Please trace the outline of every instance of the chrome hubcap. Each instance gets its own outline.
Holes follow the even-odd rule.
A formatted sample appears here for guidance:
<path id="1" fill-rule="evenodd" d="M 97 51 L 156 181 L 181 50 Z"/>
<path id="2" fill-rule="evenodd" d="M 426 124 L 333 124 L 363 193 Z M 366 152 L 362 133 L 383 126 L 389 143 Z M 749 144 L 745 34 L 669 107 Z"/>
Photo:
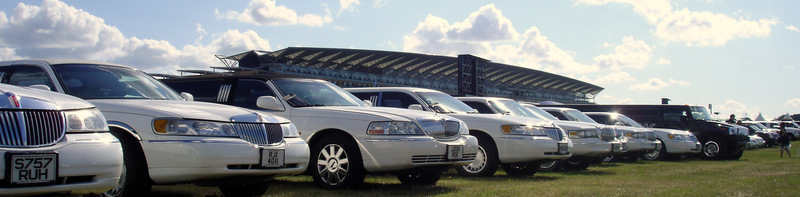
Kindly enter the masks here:
<path id="1" fill-rule="evenodd" d="M 548 161 L 550 162 L 545 162 L 541 164 L 540 163 L 540 168 L 545 169 L 549 169 L 555 166 L 557 162 L 558 161 Z"/>
<path id="2" fill-rule="evenodd" d="M 719 149 L 719 144 L 714 141 L 709 141 L 705 143 L 703 153 L 704 151 L 705 156 L 710 157 L 714 157 L 718 155 L 720 150 Z"/>
<path id="3" fill-rule="evenodd" d="M 336 144 L 328 144 L 322 149 L 318 155 L 317 167 L 319 176 L 322 181 L 330 185 L 336 185 L 344 181 L 349 171 L 349 159 L 347 154 L 345 150 L 340 145 Z"/>
<path id="4" fill-rule="evenodd" d="M 663 144 L 662 146 L 657 146 L 656 149 L 646 154 L 645 153 L 645 157 L 649 160 L 654 160 L 659 157 L 662 147 L 663 149 Z"/>
<path id="5" fill-rule="evenodd" d="M 465 170 L 470 173 L 478 173 L 482 171 L 486 166 L 486 164 L 487 160 L 485 151 L 483 147 L 479 146 L 478 149 L 476 156 L 472 163 L 469 164 L 461 167 Z"/>

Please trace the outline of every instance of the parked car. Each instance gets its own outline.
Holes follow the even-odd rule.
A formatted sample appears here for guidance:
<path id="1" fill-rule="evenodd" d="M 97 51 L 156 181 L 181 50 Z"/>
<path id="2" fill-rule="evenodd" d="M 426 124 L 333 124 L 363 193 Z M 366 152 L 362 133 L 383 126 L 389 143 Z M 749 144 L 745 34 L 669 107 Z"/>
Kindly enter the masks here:
<path id="1" fill-rule="evenodd" d="M 780 130 L 780 126 L 781 124 L 785 124 L 787 125 L 785 129 L 790 136 L 792 140 L 796 140 L 796 139 L 800 138 L 800 126 L 799 126 L 795 123 L 791 121 L 755 121 L 768 128 L 771 128 L 773 132 L 774 131 Z"/>
<path id="2" fill-rule="evenodd" d="M 34 195 L 75 190 L 108 190 L 117 185 L 122 171 L 122 149 L 117 139 L 109 133 L 104 116 L 91 104 L 75 97 L 47 91 L 4 84 L 0 84 L 0 116 L 0 156 L 0 189 L 0 196 Z"/>
<path id="3" fill-rule="evenodd" d="M 651 136 L 655 138 L 661 146 L 657 146 L 657 149 L 643 155 L 646 160 L 654 160 L 675 158 L 676 156 L 691 155 L 700 153 L 701 145 L 693 134 L 687 131 L 682 130 L 655 128 L 646 128 L 637 122 L 622 114 L 611 112 L 583 112 L 588 116 L 599 123 L 609 125 L 617 125 L 642 129 L 647 129 L 652 131 L 652 133 L 647 133 L 647 138 L 651 140 Z"/>
<path id="4" fill-rule="evenodd" d="M 765 140 L 757 135 L 753 134 L 751 135 L 749 135 L 750 140 L 747 145 L 747 149 L 752 149 L 761 148 L 766 146 L 766 144 Z"/>
<path id="5" fill-rule="evenodd" d="M 3 83 L 38 87 L 68 94 L 84 99 L 97 106 L 108 121 L 111 133 L 121 141 L 124 158 L 124 170 L 118 186 L 109 191 L 109 195 L 133 196 L 145 196 L 152 185 L 186 183 L 197 183 L 207 185 L 218 185 L 224 195 L 241 196 L 260 195 L 266 191 L 269 178 L 276 175 L 301 173 L 306 167 L 309 156 L 308 146 L 299 136 L 296 127 L 288 120 L 280 117 L 236 107 L 203 102 L 193 102 L 189 93 L 182 96 L 146 74 L 130 67 L 100 62 L 57 60 L 24 60 L 18 61 L 0 62 Z M 86 156 L 92 152 L 83 152 Z"/>
<path id="6" fill-rule="evenodd" d="M 765 147 L 769 147 L 777 145 L 777 142 L 779 135 L 777 132 L 777 129 L 770 128 L 763 125 L 757 122 L 751 121 L 743 121 L 742 120 L 741 125 L 749 129 L 749 134 L 758 136 L 765 140 Z"/>
<path id="7" fill-rule="evenodd" d="M 517 176 L 522 175 L 532 175 L 537 171 L 540 163 L 552 160 L 566 159 L 572 154 L 571 142 L 566 138 L 563 131 L 548 121 L 519 117 L 495 114 L 482 114 L 449 95 L 439 91 L 420 88 L 398 87 L 376 87 L 374 88 L 348 88 L 347 90 L 362 99 L 371 100 L 374 105 L 399 108 L 409 108 L 453 116 L 466 122 L 470 129 L 469 134 L 477 137 L 480 147 L 477 158 L 470 164 L 457 169 L 460 174 L 468 176 L 490 176 L 494 174 L 498 166 L 502 166 L 508 174 Z"/>
<path id="8" fill-rule="evenodd" d="M 604 158 L 611 153 L 612 143 L 602 139 L 602 133 L 600 128 L 595 125 L 589 124 L 583 124 L 575 122 L 568 122 L 541 116 L 521 105 L 512 99 L 491 97 L 460 97 L 459 100 L 476 109 L 483 114 L 501 114 L 530 118 L 547 121 L 551 121 L 557 126 L 564 129 L 573 145 L 571 150 L 572 156 L 565 160 L 555 160 L 551 162 L 542 163 L 539 167 L 545 170 L 581 170 L 585 169 L 591 164 L 597 164 L 602 162 Z"/>
<path id="9" fill-rule="evenodd" d="M 367 173 L 387 172 L 396 174 L 400 181 L 405 184 L 433 185 L 438 181 L 441 172 L 452 166 L 466 165 L 474 160 L 478 150 L 478 140 L 468 134 L 469 127 L 462 121 L 446 115 L 413 110 L 381 107 L 370 107 L 353 95 L 328 81 L 313 79 L 290 78 L 259 72 L 235 72 L 237 73 L 215 74 L 169 79 L 163 81 L 175 89 L 211 98 L 207 101 L 255 109 L 286 117 L 296 123 L 304 138 L 312 146 L 309 170 L 318 186 L 331 189 L 361 185 Z"/>
<path id="10" fill-rule="evenodd" d="M 705 107 L 701 106 L 679 105 L 605 105 L 583 104 L 574 104 L 570 105 L 539 105 L 541 106 L 564 107 L 573 108 L 585 112 L 616 112 L 627 116 L 648 128 L 661 128 L 681 130 L 688 130 L 695 135 L 703 146 L 701 150 L 705 158 L 712 159 L 727 159 L 736 160 L 740 158 L 749 139 L 746 128 L 740 126 L 712 120 L 710 115 Z"/>

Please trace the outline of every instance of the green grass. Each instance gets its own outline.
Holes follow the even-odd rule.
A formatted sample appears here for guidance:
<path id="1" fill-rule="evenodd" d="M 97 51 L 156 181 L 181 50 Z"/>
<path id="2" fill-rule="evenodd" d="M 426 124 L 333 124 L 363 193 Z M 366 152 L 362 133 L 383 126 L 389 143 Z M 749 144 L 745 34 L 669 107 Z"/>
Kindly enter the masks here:
<path id="1" fill-rule="evenodd" d="M 643 161 L 632 163 L 607 163 L 603 165 L 590 167 L 587 171 L 562 173 L 541 172 L 532 177 L 519 178 L 506 176 L 501 170 L 494 177 L 474 178 L 461 177 L 451 171 L 445 174 L 435 187 L 416 187 L 401 185 L 393 175 L 367 176 L 365 185 L 357 189 L 329 191 L 316 187 L 309 176 L 278 177 L 270 186 L 267 195 L 272 196 L 378 196 L 389 195 L 412 196 L 796 196 L 800 195 L 800 157 L 780 159 L 776 148 L 747 151 L 740 161 L 710 161 L 695 159 L 675 161 Z M 220 192 L 215 187 L 202 187 L 191 185 L 179 185 L 175 186 L 155 186 L 153 196 L 221 196 Z M 792 153 L 797 153 L 800 146 L 796 146 Z"/>

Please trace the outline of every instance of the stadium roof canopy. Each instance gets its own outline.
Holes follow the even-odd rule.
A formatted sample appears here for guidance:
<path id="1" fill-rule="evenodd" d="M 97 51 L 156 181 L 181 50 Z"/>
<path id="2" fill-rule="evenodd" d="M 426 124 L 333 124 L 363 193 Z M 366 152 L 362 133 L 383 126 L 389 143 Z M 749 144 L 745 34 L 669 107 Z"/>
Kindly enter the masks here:
<path id="1" fill-rule="evenodd" d="M 478 84 L 478 90 L 469 94 L 481 96 L 500 96 L 531 101 L 553 100 L 570 103 L 579 103 L 586 102 L 602 91 L 602 87 L 578 80 L 559 75 L 537 70 L 493 62 L 469 55 L 461 55 L 454 57 L 401 52 L 353 49 L 294 47 L 290 47 L 273 52 L 265 51 L 249 51 L 226 57 L 219 57 L 229 66 L 281 72 L 291 72 L 331 78 L 331 74 L 338 79 L 360 79 L 366 82 L 372 81 L 379 86 L 412 86 L 438 89 L 453 94 L 460 94 L 458 88 L 470 83 Z M 470 80 L 459 80 L 459 76 L 464 79 Z M 435 85 L 441 83 L 450 85 Z"/>

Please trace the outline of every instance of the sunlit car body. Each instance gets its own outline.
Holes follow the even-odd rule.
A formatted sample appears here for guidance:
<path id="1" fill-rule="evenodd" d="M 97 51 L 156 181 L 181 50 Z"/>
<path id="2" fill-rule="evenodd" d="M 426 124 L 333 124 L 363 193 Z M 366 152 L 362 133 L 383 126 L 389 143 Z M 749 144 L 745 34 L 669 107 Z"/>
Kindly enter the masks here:
<path id="1" fill-rule="evenodd" d="M 642 129 L 646 129 L 652 132 L 652 136 L 648 133 L 647 140 L 642 136 L 638 137 L 643 141 L 649 141 L 657 140 L 661 145 L 655 150 L 647 153 L 643 155 L 643 158 L 650 160 L 663 159 L 671 158 L 672 156 L 698 154 L 701 150 L 701 145 L 697 139 L 691 132 L 673 129 L 651 128 L 646 128 L 637 122 L 622 114 L 611 112 L 584 112 L 584 113 L 598 122 L 609 125 L 615 125 L 631 127 Z M 649 137 L 656 137 L 652 139 Z"/>
<path id="2" fill-rule="evenodd" d="M 469 127 L 463 122 L 450 116 L 404 109 L 367 106 L 360 100 L 334 84 L 323 80 L 294 78 L 258 72 L 240 72 L 236 73 L 216 74 L 169 79 L 162 80 L 175 89 L 201 95 L 208 95 L 214 99 L 206 101 L 245 107 L 260 110 L 285 117 L 296 123 L 304 138 L 312 147 L 309 171 L 319 186 L 332 189 L 360 185 L 366 173 L 395 173 L 402 183 L 429 185 L 436 183 L 442 171 L 452 166 L 458 166 L 472 163 L 477 151 L 477 140 L 468 134 Z M 211 92 L 194 88 L 201 85 Z"/>
<path id="3" fill-rule="evenodd" d="M 181 96 L 148 75 L 131 67 L 99 62 L 72 60 L 23 60 L 0 63 L 0 71 L 6 75 L 2 82 L 20 85 L 42 85 L 56 92 L 61 92 L 85 99 L 96 106 L 108 121 L 111 133 L 120 140 L 123 148 L 125 169 L 119 185 L 109 192 L 110 195 L 146 195 L 152 184 L 198 183 L 218 185 L 225 195 L 257 195 L 266 191 L 268 179 L 275 175 L 300 173 L 305 171 L 309 156 L 308 145 L 300 138 L 294 125 L 288 120 L 280 117 L 236 107 L 203 102 L 186 101 L 191 99 Z"/>
<path id="4" fill-rule="evenodd" d="M 42 90 L 0 84 L 0 126 L 0 173 L 0 196 L 13 195 L 29 195 L 56 192 L 68 192 L 72 190 L 105 190 L 113 188 L 119 180 L 122 170 L 122 150 L 118 140 L 109 133 L 104 117 L 94 106 L 80 99 L 70 96 Z"/>
<path id="5" fill-rule="evenodd" d="M 490 176 L 494 174 L 498 166 L 502 166 L 510 175 L 531 175 L 538 170 L 539 163 L 551 160 L 558 160 L 568 158 L 571 153 L 571 143 L 565 136 L 562 130 L 556 127 L 549 121 L 498 114 L 492 114 L 478 113 L 473 109 L 457 99 L 440 91 L 420 88 L 400 87 L 376 87 L 374 88 L 348 88 L 347 90 L 362 99 L 371 101 L 374 105 L 401 108 L 414 108 L 421 110 L 445 114 L 462 120 L 469 125 L 471 135 L 476 136 L 480 145 L 480 150 L 474 162 L 458 169 L 460 174 L 470 176 Z"/>

